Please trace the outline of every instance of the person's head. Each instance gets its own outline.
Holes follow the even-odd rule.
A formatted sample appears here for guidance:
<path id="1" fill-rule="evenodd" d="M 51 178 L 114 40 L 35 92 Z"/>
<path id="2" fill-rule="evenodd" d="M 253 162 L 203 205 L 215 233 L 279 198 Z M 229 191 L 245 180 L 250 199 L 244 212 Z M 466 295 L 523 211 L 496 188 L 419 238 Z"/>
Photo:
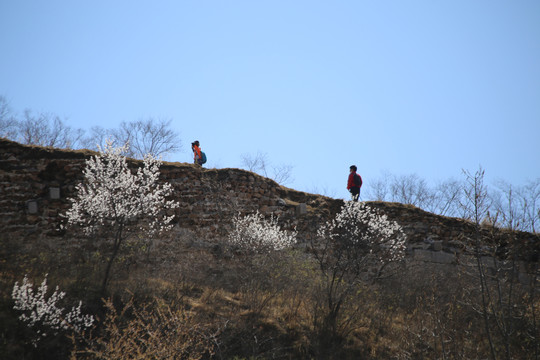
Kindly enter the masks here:
<path id="1" fill-rule="evenodd" d="M 200 146 L 199 143 L 199 141 L 195 141 L 193 142 L 192 143 L 192 147 L 195 146 Z"/>
<path id="2" fill-rule="evenodd" d="M 350 171 L 352 172 L 356 172 L 357 170 L 357 169 L 356 165 L 351 165 L 350 167 Z"/>

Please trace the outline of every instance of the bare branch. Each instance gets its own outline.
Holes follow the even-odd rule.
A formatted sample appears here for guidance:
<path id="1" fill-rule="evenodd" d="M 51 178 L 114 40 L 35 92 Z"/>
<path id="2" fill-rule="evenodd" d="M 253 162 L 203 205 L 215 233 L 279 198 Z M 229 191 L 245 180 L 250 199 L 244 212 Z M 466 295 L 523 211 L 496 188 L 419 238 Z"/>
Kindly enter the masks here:
<path id="1" fill-rule="evenodd" d="M 165 156 L 181 149 L 181 143 L 177 133 L 170 128 L 171 120 L 156 120 L 152 118 L 146 118 L 148 119 L 131 122 L 121 122 L 119 129 L 104 129 L 100 127 L 92 127 L 90 136 L 85 141 L 85 145 L 92 149 L 104 146 L 108 139 L 118 146 L 123 146 L 128 144 L 128 152 L 122 155 L 134 158 L 142 159 L 145 155 L 150 154 L 156 157 Z"/>
<path id="2" fill-rule="evenodd" d="M 17 122 L 16 118 L 12 115 L 12 111 L 7 100 L 4 96 L 0 96 L 0 137 L 8 138 L 14 140 L 16 139 L 17 131 Z"/>
<path id="3" fill-rule="evenodd" d="M 270 178 L 282 185 L 292 182 L 292 165 L 288 165 L 272 166 L 269 163 L 267 154 L 262 152 L 258 151 L 254 157 L 248 153 L 242 154 L 242 165 L 249 171 L 255 172 L 265 177 Z M 270 166 L 272 169 L 272 174 L 267 173 Z"/>
<path id="4" fill-rule="evenodd" d="M 18 133 L 20 142 L 30 145 L 48 146 L 62 148 L 74 148 L 78 147 L 84 132 L 80 129 L 74 130 L 68 126 L 56 115 L 48 113 L 41 113 L 35 117 L 28 108 L 24 113 L 24 120 L 18 122 Z"/>

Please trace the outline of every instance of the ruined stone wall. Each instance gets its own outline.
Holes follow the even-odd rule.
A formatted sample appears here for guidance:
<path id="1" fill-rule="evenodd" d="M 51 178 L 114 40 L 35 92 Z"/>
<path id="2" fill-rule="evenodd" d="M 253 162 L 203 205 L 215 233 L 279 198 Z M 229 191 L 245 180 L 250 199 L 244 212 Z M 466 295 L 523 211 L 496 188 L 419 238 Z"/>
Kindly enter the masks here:
<path id="1" fill-rule="evenodd" d="M 305 241 L 315 233 L 318 224 L 329 219 L 340 209 L 344 201 L 284 188 L 273 181 L 250 172 L 238 169 L 204 169 L 191 164 L 179 163 L 164 163 L 161 168 L 161 178 L 174 186 L 174 197 L 180 204 L 174 220 L 178 229 L 188 229 L 207 238 L 224 236 L 229 231 L 232 218 L 239 213 L 248 214 L 258 211 L 265 215 L 276 214 L 285 228 L 297 228 L 301 242 Z M 85 160 L 95 153 L 88 151 L 71 151 L 23 145 L 0 138 L 0 239 L 19 239 L 29 241 L 65 238 L 77 235 L 61 230 L 60 225 L 65 221 L 62 217 L 69 207 L 68 197 L 74 196 L 75 185 L 81 181 Z M 414 207 L 395 203 L 370 202 L 369 206 L 373 207 L 401 225 L 408 237 L 408 251 L 413 258 L 440 263 L 456 263 L 463 254 L 471 253 L 477 233 L 474 224 L 460 219 L 438 216 Z M 495 251 L 504 252 L 504 244 L 518 243 L 523 247 L 523 261 L 538 261 L 538 235 L 483 228 L 480 233 L 486 244 L 492 241 Z M 131 164 L 136 167 L 139 162 L 134 159 Z"/>
<path id="2" fill-rule="evenodd" d="M 526 264 L 538 262 L 540 253 L 540 235 L 516 231 L 511 231 L 490 226 L 482 226 L 478 227 L 473 223 L 467 220 L 436 215 L 422 210 L 413 206 L 396 203 L 378 202 L 372 202 L 369 204 L 399 223 L 407 237 L 409 255 L 414 259 L 425 262 L 430 262 L 442 264 L 469 264 L 474 263 L 477 249 L 486 262 L 493 262 L 494 257 L 499 261 L 503 261 L 508 255 L 509 248 L 518 252 L 517 258 L 520 262 L 519 266 L 524 269 Z"/>
<path id="3" fill-rule="evenodd" d="M 173 197 L 179 204 L 174 221 L 180 228 L 188 228 L 201 234 L 214 235 L 223 235 L 227 233 L 233 216 L 258 211 L 265 215 L 273 214 L 278 215 L 286 228 L 297 228 L 300 232 L 307 231 L 322 218 L 327 218 L 340 207 L 341 201 L 296 191 L 282 187 L 273 181 L 250 172 L 237 169 L 204 169 L 191 164 L 179 163 L 164 163 L 160 170 L 161 178 L 171 184 L 174 190 Z M 65 235 L 60 225 L 64 222 L 63 216 L 69 207 L 68 198 L 73 197 L 76 184 L 82 181 L 82 172 L 86 159 L 96 154 L 90 151 L 71 151 L 23 145 L 0 138 L 0 226 L 2 230 L 0 236 L 27 238 L 40 238 Z M 140 161 L 132 160 L 129 165 L 140 166 Z"/>

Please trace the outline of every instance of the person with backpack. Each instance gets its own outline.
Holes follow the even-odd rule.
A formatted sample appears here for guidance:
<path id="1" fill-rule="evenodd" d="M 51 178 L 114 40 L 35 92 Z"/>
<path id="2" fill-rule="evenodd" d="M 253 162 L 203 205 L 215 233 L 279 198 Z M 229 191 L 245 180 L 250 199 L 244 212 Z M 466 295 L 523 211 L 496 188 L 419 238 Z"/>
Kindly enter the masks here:
<path id="1" fill-rule="evenodd" d="M 360 189 L 362 185 L 362 179 L 360 175 L 355 171 L 357 171 L 357 167 L 355 165 L 351 165 L 353 166 L 350 166 L 350 173 L 348 178 L 347 189 L 351 193 L 351 197 L 353 201 L 358 201 L 358 200 L 360 193 Z"/>
<path id="2" fill-rule="evenodd" d="M 194 163 L 201 166 L 206 162 L 206 156 L 204 152 L 200 150 L 200 145 L 199 141 L 195 141 L 191 143 L 192 147 L 192 150 L 194 154 Z"/>

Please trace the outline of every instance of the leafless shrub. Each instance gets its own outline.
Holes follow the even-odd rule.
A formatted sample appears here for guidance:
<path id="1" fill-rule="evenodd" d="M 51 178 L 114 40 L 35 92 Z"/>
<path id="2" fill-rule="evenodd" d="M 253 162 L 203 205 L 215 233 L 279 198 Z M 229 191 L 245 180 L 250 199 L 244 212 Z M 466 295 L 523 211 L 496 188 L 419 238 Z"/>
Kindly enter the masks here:
<path id="1" fill-rule="evenodd" d="M 130 300 L 119 312 L 110 299 L 105 302 L 106 313 L 101 332 L 93 337 L 87 338 L 84 343 L 76 345 L 72 353 L 71 359 L 109 359 L 113 360 L 132 359 L 179 359 L 194 360 L 214 355 L 214 338 L 211 331 L 207 328 L 182 307 L 174 308 L 160 301 L 138 307 Z"/>

